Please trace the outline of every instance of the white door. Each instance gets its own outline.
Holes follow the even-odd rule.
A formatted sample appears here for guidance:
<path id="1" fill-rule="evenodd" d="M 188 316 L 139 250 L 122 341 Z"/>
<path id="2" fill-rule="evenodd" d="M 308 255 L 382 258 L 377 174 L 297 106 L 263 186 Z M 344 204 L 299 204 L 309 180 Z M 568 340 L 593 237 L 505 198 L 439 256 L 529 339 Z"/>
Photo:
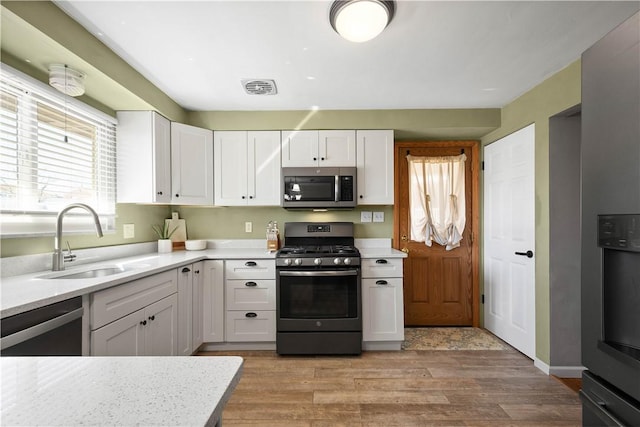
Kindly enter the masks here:
<path id="1" fill-rule="evenodd" d="M 493 333 L 532 359 L 535 357 L 535 265 L 534 248 L 535 244 L 534 165 L 535 128 L 533 124 L 484 147 L 484 290 L 485 299 L 484 312 L 485 327 Z"/>
<path id="2" fill-rule="evenodd" d="M 145 312 L 147 324 L 145 326 L 145 355 L 150 356 L 175 356 L 177 352 L 178 301 L 176 293 L 154 303 L 145 308 Z"/>
<path id="3" fill-rule="evenodd" d="M 357 142 L 356 152 L 357 164 L 357 176 L 358 204 L 367 205 L 394 205 L 394 130 L 358 130 L 356 134 Z"/>

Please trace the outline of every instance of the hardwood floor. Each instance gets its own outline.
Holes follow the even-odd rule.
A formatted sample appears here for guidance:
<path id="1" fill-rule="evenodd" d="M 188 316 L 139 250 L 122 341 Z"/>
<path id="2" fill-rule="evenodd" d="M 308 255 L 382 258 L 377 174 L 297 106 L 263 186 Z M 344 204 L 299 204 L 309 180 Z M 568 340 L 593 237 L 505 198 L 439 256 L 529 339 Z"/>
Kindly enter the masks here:
<path id="1" fill-rule="evenodd" d="M 279 356 L 272 351 L 198 353 L 202 355 L 239 355 L 245 358 L 243 376 L 223 414 L 224 427 L 252 426 L 315 427 L 338 426 L 360 427 L 395 426 L 536 426 L 581 426 L 581 408 L 578 395 L 560 382 L 535 368 L 532 362 L 515 350 L 484 351 L 426 351 L 366 352 L 359 356 L 305 357 Z"/>

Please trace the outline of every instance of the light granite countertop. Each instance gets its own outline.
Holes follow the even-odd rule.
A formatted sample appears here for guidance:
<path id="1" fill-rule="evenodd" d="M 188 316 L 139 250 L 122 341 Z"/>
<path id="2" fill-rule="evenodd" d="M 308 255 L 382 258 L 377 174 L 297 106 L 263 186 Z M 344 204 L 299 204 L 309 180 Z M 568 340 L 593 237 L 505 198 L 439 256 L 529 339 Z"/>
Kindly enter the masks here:
<path id="1" fill-rule="evenodd" d="M 40 271 L 1 278 L 0 287 L 0 318 L 6 317 L 74 297 L 84 295 L 174 268 L 203 260 L 214 259 L 275 259 L 275 253 L 266 251 L 264 241 L 248 241 L 250 246 L 242 247 L 243 241 L 230 242 L 209 241 L 207 249 L 199 251 L 188 251 L 182 250 L 164 254 L 155 252 L 123 257 L 112 257 L 106 260 L 98 261 L 103 258 L 99 255 L 93 255 L 96 261 L 79 265 L 71 264 L 62 272 Z M 359 248 L 362 258 L 405 258 L 406 254 L 390 247 L 390 239 L 356 239 L 355 246 Z M 54 278 L 56 277 L 100 267 L 122 267 L 127 271 L 102 277 L 75 279 Z"/>
<path id="2" fill-rule="evenodd" d="M 242 375 L 243 358 L 234 356 L 212 357 L 4 357 L 0 358 L 2 387 L 0 424 L 13 426 L 142 425 L 185 426 L 215 426 L 220 419 L 225 406 Z"/>

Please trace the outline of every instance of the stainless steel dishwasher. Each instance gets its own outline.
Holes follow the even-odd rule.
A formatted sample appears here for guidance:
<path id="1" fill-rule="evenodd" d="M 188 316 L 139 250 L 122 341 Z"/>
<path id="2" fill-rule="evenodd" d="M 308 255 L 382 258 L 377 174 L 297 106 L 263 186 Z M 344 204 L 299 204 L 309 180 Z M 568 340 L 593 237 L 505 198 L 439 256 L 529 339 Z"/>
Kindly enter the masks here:
<path id="1" fill-rule="evenodd" d="M 1 334 L 0 343 L 0 356 L 82 356 L 82 318 L 83 314 L 82 297 L 76 297 L 71 299 L 38 308 L 2 319 L 0 323 Z"/>

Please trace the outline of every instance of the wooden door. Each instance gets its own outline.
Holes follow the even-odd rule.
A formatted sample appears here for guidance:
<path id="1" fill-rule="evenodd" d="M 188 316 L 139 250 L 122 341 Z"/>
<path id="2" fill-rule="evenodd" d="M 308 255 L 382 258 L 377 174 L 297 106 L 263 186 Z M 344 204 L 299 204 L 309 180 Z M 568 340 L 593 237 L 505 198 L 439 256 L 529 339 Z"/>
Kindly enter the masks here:
<path id="1" fill-rule="evenodd" d="M 394 247 L 409 253 L 404 262 L 404 298 L 405 326 L 479 326 L 478 267 L 478 173 L 479 145 L 477 141 L 426 141 L 422 142 L 395 142 L 395 180 Z M 460 247 L 449 251 L 434 242 L 430 248 L 423 243 L 410 240 L 409 183 L 408 164 L 406 158 L 407 152 L 414 156 L 455 156 L 460 154 L 463 149 L 466 155 L 465 170 L 466 223 Z"/>

